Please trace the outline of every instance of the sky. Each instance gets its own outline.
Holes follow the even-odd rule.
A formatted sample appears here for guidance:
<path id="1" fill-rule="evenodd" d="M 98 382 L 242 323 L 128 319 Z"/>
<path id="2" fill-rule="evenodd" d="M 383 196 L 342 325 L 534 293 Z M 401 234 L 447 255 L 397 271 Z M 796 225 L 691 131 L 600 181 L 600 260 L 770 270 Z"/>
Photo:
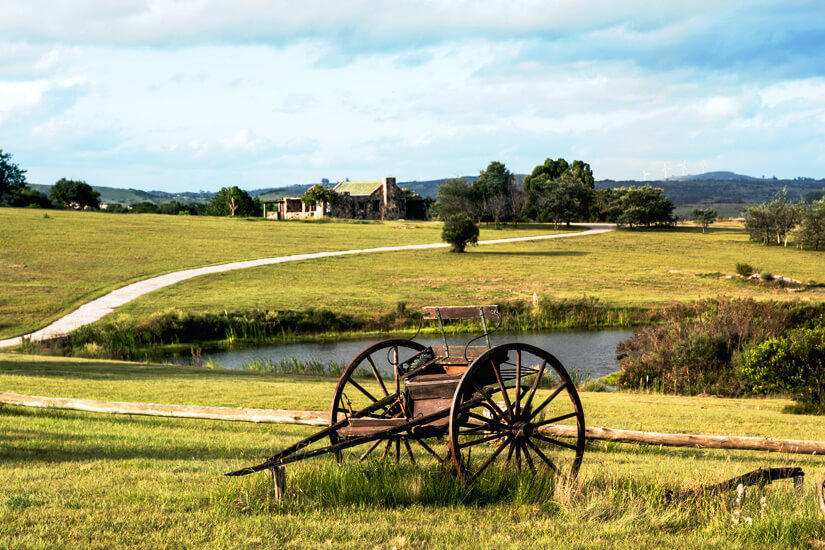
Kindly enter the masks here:
<path id="1" fill-rule="evenodd" d="M 100 186 L 170 191 L 213 191 L 232 184 L 247 189 L 393 176 L 404 182 L 476 174 L 492 161 L 502 161 L 515 173 L 528 173 L 547 157 L 590 162 L 596 179 L 650 179 L 720 170 L 770 177 L 825 177 L 825 2 L 766 1 L 686 2 L 489 0 L 395 1 L 149 0 L 0 0 L 0 145 L 27 174 L 30 183 L 51 184 L 62 176 Z"/>

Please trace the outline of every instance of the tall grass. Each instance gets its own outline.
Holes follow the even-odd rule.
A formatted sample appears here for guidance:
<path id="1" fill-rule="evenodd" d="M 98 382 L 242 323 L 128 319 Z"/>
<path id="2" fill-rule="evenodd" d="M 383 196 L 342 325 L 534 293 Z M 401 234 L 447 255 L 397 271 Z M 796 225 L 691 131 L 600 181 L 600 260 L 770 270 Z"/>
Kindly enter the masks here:
<path id="1" fill-rule="evenodd" d="M 327 362 L 318 360 L 302 360 L 295 358 L 288 359 L 268 360 L 255 359 L 242 365 L 241 370 L 245 370 L 253 372 L 266 373 L 284 375 L 306 375 L 340 377 L 347 366 L 345 363 L 334 361 Z M 372 375 L 363 370 L 355 372 L 356 376 L 362 376 L 366 377 Z"/>
<path id="2" fill-rule="evenodd" d="M 267 474 L 248 477 L 226 485 L 214 496 L 220 504 L 234 510 L 264 513 L 272 513 L 320 508 L 359 507 L 402 507 L 415 505 L 436 506 L 483 505 L 497 503 L 508 503 L 516 506 L 531 505 L 555 507 L 557 478 L 551 474 L 519 472 L 514 468 L 498 468 L 491 466 L 485 474 L 471 484 L 466 484 L 457 476 L 451 463 L 444 465 L 415 465 L 408 463 L 395 464 L 389 460 L 373 459 L 362 463 L 346 462 L 340 465 L 328 462 L 315 462 L 289 466 L 287 470 L 286 492 L 282 501 L 275 500 L 271 480 Z"/>
<path id="3" fill-rule="evenodd" d="M 147 319 L 136 320 L 124 315 L 83 327 L 62 338 L 44 342 L 25 341 L 20 349 L 28 353 L 134 360 L 158 357 L 157 348 L 164 346 L 182 346 L 225 343 L 230 344 L 259 345 L 284 342 L 307 336 L 332 333 L 385 332 L 417 329 L 421 320 L 421 313 L 408 308 L 400 302 L 392 312 L 371 317 L 360 317 L 335 313 L 326 309 L 226 311 L 219 313 L 196 313 L 173 310 L 153 315 Z M 503 322 L 500 329 L 509 332 L 535 331 L 557 329 L 616 327 L 642 323 L 649 320 L 651 313 L 637 308 L 616 308 L 592 296 L 554 301 L 543 297 L 536 302 L 512 301 L 501 304 Z M 450 323 L 444 328 L 451 332 L 478 331 L 478 321 Z"/>
<path id="4" fill-rule="evenodd" d="M 266 474 L 231 481 L 213 493 L 212 500 L 228 513 L 276 516 L 310 513 L 337 513 L 348 510 L 370 513 L 396 508 L 410 514 L 429 514 L 436 523 L 446 510 L 464 510 L 466 525 L 455 528 L 471 530 L 485 517 L 487 507 L 497 511 L 507 506 L 513 519 L 526 515 L 541 523 L 548 521 L 567 526 L 586 526 L 575 535 L 578 544 L 597 544 L 604 535 L 599 524 L 608 529 L 612 540 L 624 531 L 630 538 L 626 546 L 631 547 L 647 537 L 659 541 L 664 532 L 685 543 L 684 537 L 754 547 L 794 548 L 804 547 L 825 536 L 825 523 L 821 520 L 811 485 L 801 494 L 794 491 L 791 484 L 779 482 L 772 485 L 748 487 L 741 496 L 735 491 L 672 503 L 665 502 L 663 485 L 654 481 L 604 472 L 572 484 L 550 475 L 493 467 L 471 485 L 463 484 L 450 467 L 431 465 L 392 464 L 389 460 L 372 460 L 364 463 L 345 463 L 339 466 L 330 462 L 296 465 L 287 470 L 286 495 L 280 500 L 275 499 L 272 481 Z"/>

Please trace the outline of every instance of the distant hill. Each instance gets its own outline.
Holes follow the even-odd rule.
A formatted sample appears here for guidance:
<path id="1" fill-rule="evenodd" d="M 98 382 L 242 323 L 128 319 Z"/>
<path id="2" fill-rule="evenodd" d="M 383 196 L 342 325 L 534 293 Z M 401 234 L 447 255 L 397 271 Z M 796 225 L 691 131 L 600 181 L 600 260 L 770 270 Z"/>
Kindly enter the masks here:
<path id="1" fill-rule="evenodd" d="M 100 203 L 105 204 L 114 204 L 131 205 L 143 202 L 151 202 L 157 204 L 173 201 L 184 203 L 206 203 L 216 194 L 212 192 L 188 192 L 172 193 L 161 191 L 146 191 L 134 189 L 127 189 L 98 186 L 93 186 L 94 190 L 100 193 Z M 51 185 L 46 185 L 28 183 L 29 187 L 48 195 Z"/>
<path id="2" fill-rule="evenodd" d="M 755 178 L 746 176 L 736 178 L 719 179 L 701 178 L 673 180 L 643 181 L 634 180 L 626 181 L 602 180 L 596 182 L 596 188 L 612 188 L 647 184 L 662 188 L 667 196 L 677 206 L 691 204 L 733 203 L 748 205 L 768 201 L 785 187 L 791 200 L 803 200 L 807 194 L 822 191 L 825 186 L 825 180 L 802 179 L 788 180 Z M 727 171 L 722 174 L 733 174 Z"/>
<path id="3" fill-rule="evenodd" d="M 715 171 L 701 174 L 697 174 L 681 176 L 672 176 L 663 181 L 694 181 L 705 180 L 720 181 L 743 180 L 751 180 L 762 181 L 762 179 L 727 171 Z"/>

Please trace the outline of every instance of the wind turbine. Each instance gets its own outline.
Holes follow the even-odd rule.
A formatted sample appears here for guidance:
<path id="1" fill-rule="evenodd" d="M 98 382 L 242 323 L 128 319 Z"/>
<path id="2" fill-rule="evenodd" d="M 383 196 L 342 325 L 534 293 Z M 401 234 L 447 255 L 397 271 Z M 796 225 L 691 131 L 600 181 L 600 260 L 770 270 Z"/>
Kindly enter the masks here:
<path id="1" fill-rule="evenodd" d="M 683 161 L 683 163 L 677 165 L 680 166 L 682 169 L 682 176 L 684 176 L 686 175 L 687 165 L 686 161 Z"/>
<path id="2" fill-rule="evenodd" d="M 647 181 L 648 175 L 649 177 L 649 172 L 648 172 L 643 169 L 642 171 L 643 173 L 643 181 Z"/>
<path id="3" fill-rule="evenodd" d="M 667 163 L 663 163 L 664 177 L 665 180 L 667 180 L 668 176 L 668 170 Z"/>
<path id="4" fill-rule="evenodd" d="M 701 161 L 701 167 L 702 173 L 704 176 L 705 172 L 705 161 Z"/>

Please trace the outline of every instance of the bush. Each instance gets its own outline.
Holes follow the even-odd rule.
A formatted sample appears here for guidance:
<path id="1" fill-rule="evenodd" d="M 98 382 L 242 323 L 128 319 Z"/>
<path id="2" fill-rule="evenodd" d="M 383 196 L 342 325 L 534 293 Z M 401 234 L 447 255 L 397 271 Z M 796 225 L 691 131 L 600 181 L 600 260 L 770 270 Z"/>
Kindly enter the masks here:
<path id="1" fill-rule="evenodd" d="M 450 244 L 452 252 L 464 253 L 467 244 L 477 244 L 479 234 L 479 230 L 476 224 L 465 214 L 454 214 L 445 220 L 442 232 L 442 240 Z"/>
<path id="2" fill-rule="evenodd" d="M 812 329 L 800 329 L 789 332 L 785 337 L 769 339 L 752 348 L 743 358 L 741 372 L 749 390 L 755 393 L 765 393 L 782 392 L 792 395 L 804 411 L 825 414 L 825 327 L 820 326 Z"/>
<path id="3" fill-rule="evenodd" d="M 747 263 L 742 262 L 738 262 L 735 266 L 735 270 L 737 274 L 743 277 L 747 278 L 751 276 L 755 271 L 754 267 Z"/>
<path id="4" fill-rule="evenodd" d="M 633 336 L 617 345 L 618 361 L 621 371 L 618 381 L 621 386 L 629 388 L 646 387 L 679 394 L 709 393 L 732 396 L 741 395 L 744 391 L 737 366 L 739 357 L 757 343 L 772 338 L 779 338 L 789 330 L 804 326 L 822 315 L 825 305 L 804 303 L 756 302 L 752 300 L 734 300 L 722 298 L 718 300 L 707 300 L 686 305 L 674 305 L 662 314 L 659 325 L 642 327 L 635 330 Z"/>
<path id="5" fill-rule="evenodd" d="M 774 280 L 774 277 L 772 273 L 768 272 L 762 272 L 764 273 L 760 273 L 760 280 L 765 281 L 770 281 Z"/>

